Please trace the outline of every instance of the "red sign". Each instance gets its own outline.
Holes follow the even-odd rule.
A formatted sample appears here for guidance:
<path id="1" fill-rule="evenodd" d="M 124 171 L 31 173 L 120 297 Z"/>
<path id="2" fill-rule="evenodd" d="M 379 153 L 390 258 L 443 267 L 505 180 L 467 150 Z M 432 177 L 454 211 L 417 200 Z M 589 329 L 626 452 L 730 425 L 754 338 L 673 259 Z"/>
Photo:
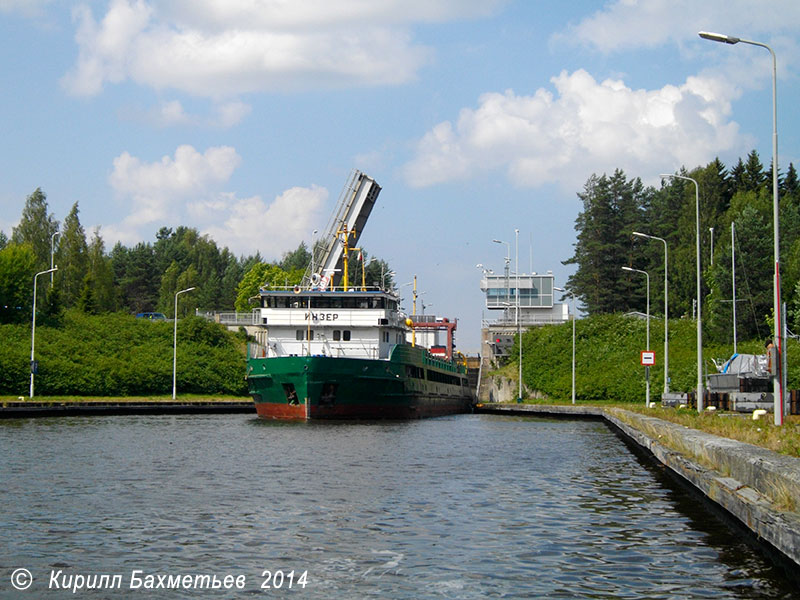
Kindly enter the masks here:
<path id="1" fill-rule="evenodd" d="M 656 362 L 655 351 L 641 351 L 641 366 L 654 366 Z"/>

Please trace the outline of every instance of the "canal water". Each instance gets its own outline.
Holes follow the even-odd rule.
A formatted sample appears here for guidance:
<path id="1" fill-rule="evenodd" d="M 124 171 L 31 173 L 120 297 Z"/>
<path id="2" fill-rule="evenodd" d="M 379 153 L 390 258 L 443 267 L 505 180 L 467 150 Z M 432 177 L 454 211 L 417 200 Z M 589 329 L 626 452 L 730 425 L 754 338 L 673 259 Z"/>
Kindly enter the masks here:
<path id="1" fill-rule="evenodd" d="M 92 597 L 96 598 L 254 597 L 341 598 L 648 598 L 796 598 L 800 592 L 779 567 L 772 566 L 743 536 L 651 462 L 635 453 L 602 422 L 473 415 L 404 422 L 334 423 L 272 423 L 245 415 L 34 418 L 0 421 L 0 598 Z"/>

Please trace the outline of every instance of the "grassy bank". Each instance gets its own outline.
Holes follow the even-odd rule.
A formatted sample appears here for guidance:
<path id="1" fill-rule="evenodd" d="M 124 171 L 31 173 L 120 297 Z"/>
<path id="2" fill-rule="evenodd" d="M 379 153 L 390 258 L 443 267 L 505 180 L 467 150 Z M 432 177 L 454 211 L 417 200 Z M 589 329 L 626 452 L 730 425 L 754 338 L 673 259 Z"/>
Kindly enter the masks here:
<path id="1" fill-rule="evenodd" d="M 36 327 L 36 358 L 39 364 L 35 380 L 36 396 L 67 397 L 142 397 L 159 396 L 172 390 L 173 349 L 173 323 L 137 319 L 127 314 L 86 315 L 78 312 L 67 312 L 57 325 Z M 223 326 L 195 317 L 188 317 L 178 322 L 178 352 L 177 379 L 179 392 L 208 396 L 246 396 L 244 339 L 226 330 Z M 30 325 L 1 325 L 0 330 L 0 394 L 14 397 L 27 396 L 29 391 L 31 335 Z"/>

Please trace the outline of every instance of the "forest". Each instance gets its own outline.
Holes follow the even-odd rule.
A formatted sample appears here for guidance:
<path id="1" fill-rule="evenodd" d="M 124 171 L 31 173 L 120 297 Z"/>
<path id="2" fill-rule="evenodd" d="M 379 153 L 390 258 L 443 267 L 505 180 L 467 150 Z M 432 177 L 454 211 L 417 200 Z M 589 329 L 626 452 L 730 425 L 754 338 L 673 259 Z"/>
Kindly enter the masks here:
<path id="1" fill-rule="evenodd" d="M 161 227 L 152 242 L 141 242 L 130 248 L 118 243 L 108 251 L 98 229 L 87 239 L 76 202 L 61 224 L 49 211 L 45 192 L 37 188 L 25 201 L 20 220 L 9 236 L 0 231 L 0 324 L 30 322 L 34 274 L 49 268 L 52 260 L 58 267 L 51 280 L 39 281 L 37 316 L 45 324 L 57 324 L 65 309 L 87 314 L 161 312 L 173 318 L 175 292 L 192 286 L 197 289 L 180 297 L 178 317 L 201 311 L 249 311 L 260 287 L 298 284 L 311 258 L 305 242 L 271 263 L 256 254 L 238 257 L 189 226 Z M 576 237 L 573 256 L 563 262 L 576 268 L 567 281 L 567 295 L 574 295 L 586 315 L 646 311 L 646 288 L 640 274 L 623 271 L 623 266 L 648 272 L 650 282 L 650 313 L 664 316 L 664 246 L 660 241 L 632 235 L 634 231 L 665 240 L 668 250 L 669 318 L 693 317 L 696 304 L 696 222 L 694 182 L 670 176 L 656 189 L 618 170 L 611 174 L 591 175 L 578 194 L 583 206 L 575 222 Z M 771 165 L 765 169 L 755 149 L 729 169 L 718 158 L 705 165 L 676 173 L 695 180 L 699 197 L 703 325 L 710 342 L 727 343 L 733 339 L 733 299 L 732 236 L 735 253 L 737 335 L 741 339 L 764 339 L 770 335 L 772 314 L 773 237 Z M 786 304 L 790 331 L 800 331 L 800 181 L 792 163 L 780 177 L 781 296 Z M 388 263 L 363 255 L 368 285 L 390 270 Z"/>
<path id="2" fill-rule="evenodd" d="M 639 178 L 629 178 L 619 169 L 611 175 L 591 176 L 578 195 L 584 205 L 575 222 L 576 237 L 574 255 L 563 263 L 577 268 L 567 281 L 567 295 L 573 294 L 587 315 L 646 311 L 646 281 L 643 275 L 622 270 L 627 267 L 647 272 L 650 282 L 650 314 L 664 316 L 664 285 L 665 247 L 661 241 L 633 235 L 634 231 L 665 240 L 668 260 L 668 318 L 694 317 L 696 309 L 696 197 L 699 197 L 700 232 L 701 312 L 705 339 L 712 343 L 730 343 L 733 339 L 733 289 L 735 275 L 736 303 L 736 334 L 738 340 L 765 339 L 771 335 L 773 319 L 773 214 L 772 165 L 765 169 L 755 149 L 729 169 L 717 158 L 705 166 L 681 170 L 676 174 L 696 181 L 667 176 L 659 188 L 644 186 Z M 793 164 L 779 177 L 781 293 L 786 309 L 789 331 L 800 331 L 800 184 Z"/>
<path id="3" fill-rule="evenodd" d="M 160 227 L 153 242 L 141 242 L 130 248 L 118 243 L 108 252 L 97 228 L 88 239 L 79 217 L 79 206 L 76 202 L 61 224 L 48 210 L 46 194 L 39 187 L 26 199 L 20 220 L 9 236 L 0 231 L 0 324 L 30 322 L 34 274 L 50 268 L 51 262 L 59 268 L 50 278 L 38 281 L 37 316 L 45 324 L 55 324 L 66 309 L 88 314 L 160 312 L 172 318 L 175 311 L 175 292 L 194 286 L 192 294 L 179 296 L 178 318 L 194 312 L 233 311 L 247 312 L 252 309 L 251 300 L 264 285 L 291 286 L 299 283 L 312 256 L 303 241 L 295 250 L 285 252 L 279 261 L 267 262 L 258 254 L 237 257 L 226 248 L 220 249 L 213 239 L 189 227 Z M 382 273 L 390 270 L 385 261 L 370 258 L 362 251 L 362 261 L 366 268 L 365 279 L 371 284 L 380 280 Z M 391 275 L 385 280 L 391 284 Z M 360 281 L 360 269 L 356 269 Z"/>

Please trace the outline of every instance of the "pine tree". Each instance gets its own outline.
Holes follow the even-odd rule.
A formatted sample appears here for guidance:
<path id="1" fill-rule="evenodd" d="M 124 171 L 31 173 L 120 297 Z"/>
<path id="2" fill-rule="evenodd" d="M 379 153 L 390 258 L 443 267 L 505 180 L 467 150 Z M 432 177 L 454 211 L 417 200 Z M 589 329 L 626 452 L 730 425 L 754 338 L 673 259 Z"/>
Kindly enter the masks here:
<path id="1" fill-rule="evenodd" d="M 118 306 L 117 291 L 114 284 L 114 276 L 110 258 L 105 254 L 104 241 L 100 235 L 99 228 L 95 228 L 93 237 L 88 249 L 88 268 L 87 279 L 84 280 L 84 288 L 90 284 L 92 288 L 91 293 L 95 313 L 114 312 Z M 88 295 L 88 291 L 82 291 L 81 296 Z"/>
<path id="2" fill-rule="evenodd" d="M 61 298 L 64 306 L 68 308 L 76 305 L 81 294 L 88 269 L 88 249 L 84 229 L 80 222 L 78 214 L 78 205 L 77 201 L 64 221 L 64 228 L 59 241 L 59 246 L 56 256 L 56 263 L 59 268 L 55 278 L 56 282 L 60 289 Z"/>
<path id="3" fill-rule="evenodd" d="M 764 170 L 763 165 L 756 150 L 752 150 L 748 155 L 747 161 L 745 165 L 743 176 L 743 187 L 744 191 L 756 191 L 765 186 L 767 182 L 771 179 Z"/>
<path id="4" fill-rule="evenodd" d="M 583 202 L 584 209 L 577 218 L 575 228 L 578 233 L 574 256 L 563 263 L 577 265 L 577 271 L 567 280 L 567 286 L 584 305 L 589 313 L 606 313 L 641 309 L 644 305 L 645 287 L 634 285 L 620 268 L 634 264 L 632 232 L 641 228 L 652 197 L 652 190 L 646 190 L 638 179 L 628 181 L 622 171 L 618 170 L 610 177 L 592 175 L 584 186 L 584 191 L 578 195 Z"/>
<path id="5" fill-rule="evenodd" d="M 34 253 L 36 260 L 36 269 L 40 271 L 50 268 L 52 236 L 58 231 L 58 222 L 54 218 L 52 214 L 48 215 L 48 207 L 45 193 L 38 187 L 32 194 L 27 197 L 19 224 L 13 229 L 11 239 L 17 244 L 29 244 Z"/>

